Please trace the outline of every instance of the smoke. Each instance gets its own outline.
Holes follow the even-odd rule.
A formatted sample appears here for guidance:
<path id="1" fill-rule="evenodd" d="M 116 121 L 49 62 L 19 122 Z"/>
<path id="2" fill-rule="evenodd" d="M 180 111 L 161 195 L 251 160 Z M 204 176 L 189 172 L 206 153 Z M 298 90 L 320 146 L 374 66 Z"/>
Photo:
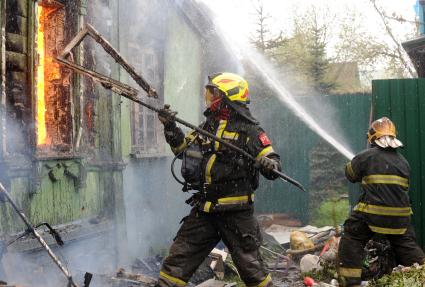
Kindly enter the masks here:
<path id="1" fill-rule="evenodd" d="M 138 0 L 118 1 L 118 7 L 109 6 L 109 1 L 95 0 L 88 2 L 88 21 L 108 39 L 143 76 L 161 93 L 165 94 L 166 99 L 152 100 L 142 96 L 144 100 L 151 101 L 159 107 L 169 99 L 174 99 L 181 109 L 179 116 L 195 122 L 202 118 L 202 104 L 195 106 L 202 91 L 202 81 L 212 72 L 224 71 L 243 72 L 243 65 L 237 59 L 250 59 L 264 75 L 269 84 L 280 94 L 284 104 L 290 106 L 297 115 L 308 122 L 309 126 L 337 147 L 339 142 L 334 140 L 327 131 L 323 131 L 318 123 L 328 121 L 327 128 L 331 127 L 333 111 L 331 107 L 325 109 L 326 117 L 312 119 L 306 111 L 295 101 L 281 84 L 275 72 L 255 53 L 250 49 L 240 49 L 250 44 L 237 44 L 238 38 L 231 34 L 233 41 L 228 41 L 223 37 L 224 43 L 217 41 L 209 41 L 208 32 L 215 35 L 213 26 L 199 27 L 184 15 L 186 1 L 142 1 Z M 118 263 L 127 268 L 137 258 L 166 253 L 182 217 L 188 212 L 189 208 L 183 201 L 191 195 L 180 192 L 181 188 L 171 176 L 170 164 L 173 157 L 164 140 L 162 127 L 153 113 L 132 104 L 124 99 L 119 105 L 121 109 L 121 134 L 124 144 L 121 151 L 126 165 L 123 175 L 125 222 L 111 223 L 111 230 L 92 237 L 70 242 L 63 248 L 54 249 L 70 269 L 76 279 L 81 280 L 83 273 L 87 271 L 95 274 L 95 281 L 92 286 L 102 286 L 102 278 L 112 275 L 117 265 L 116 246 L 123 246 L 122 250 L 127 250 L 124 260 Z M 21 254 L 9 252 L 3 260 L 10 282 L 29 284 L 33 286 L 64 286 L 64 277 L 43 251 L 38 251 L 32 254 Z M 112 59 L 92 41 L 84 41 L 85 62 L 90 57 L 90 63 L 97 71 L 109 76 L 116 76 L 120 80 L 135 85 L 122 71 L 116 71 Z M 114 121 L 111 115 L 101 114 L 97 120 L 102 128 L 101 133 L 111 133 L 106 142 L 99 142 L 98 156 L 100 161 L 109 161 L 113 159 L 112 150 L 119 147 L 112 147 L 112 128 L 102 121 Z M 169 40 L 177 30 L 171 26 L 170 21 L 181 29 L 176 37 L 197 37 L 193 42 L 201 43 L 199 47 L 194 46 L 184 54 L 180 53 L 182 48 Z M 113 198 L 107 198 L 114 203 L 106 202 L 102 214 L 111 216 L 117 211 L 110 208 L 115 203 Z M 96 87 L 100 98 L 112 96 L 101 87 Z M 117 230 L 124 230 L 127 242 L 118 241 Z M 202 22 L 211 21 L 210 15 L 202 8 L 204 18 Z M 198 53 L 204 62 L 196 63 L 192 53 Z M 348 157 L 353 155 L 342 146 L 340 150 Z M 193 36 L 184 34 L 185 30 L 192 31 Z M 334 124 L 332 136 L 338 129 Z M 222 52 L 226 50 L 236 58 Z M 106 180 L 102 183 L 107 186 L 110 182 Z M 20 270 L 31 270 L 35 272 L 24 272 Z M 180 60 L 186 65 L 178 65 Z M 182 41 L 179 45 L 189 44 Z M 325 110 L 321 104 L 321 111 Z M 176 169 L 178 175 L 179 164 Z"/>
<path id="2" fill-rule="evenodd" d="M 112 248 L 113 244 L 111 240 L 113 237 L 111 233 L 103 233 L 88 239 L 79 240 L 72 242 L 67 242 L 64 247 L 60 247 L 52 245 L 52 249 L 62 263 L 71 273 L 75 282 L 81 286 L 83 282 L 85 271 L 94 274 L 91 286 L 96 287 L 105 286 L 105 279 L 110 279 L 115 270 L 115 254 Z M 46 286 L 67 286 L 67 281 L 64 275 L 43 249 L 38 248 L 28 252 L 17 252 L 12 244 L 2 260 L 7 277 L 1 279 L 7 281 L 9 285 Z M 48 239 L 50 235 L 45 235 L 44 238 Z"/>

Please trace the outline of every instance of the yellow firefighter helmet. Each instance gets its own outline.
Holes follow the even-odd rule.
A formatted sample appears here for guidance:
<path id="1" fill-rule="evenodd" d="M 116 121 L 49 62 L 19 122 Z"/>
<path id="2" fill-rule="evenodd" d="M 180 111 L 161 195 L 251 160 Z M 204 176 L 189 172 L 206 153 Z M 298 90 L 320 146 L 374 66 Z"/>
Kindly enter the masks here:
<path id="1" fill-rule="evenodd" d="M 248 84 L 246 80 L 238 75 L 232 73 L 225 72 L 221 73 L 215 74 L 208 77 L 209 81 L 206 87 L 211 87 L 216 88 L 224 94 L 229 100 L 233 102 L 237 102 L 245 104 L 249 104 L 249 99 Z"/>
<path id="2" fill-rule="evenodd" d="M 388 118 L 387 117 L 383 117 L 377 120 L 376 120 L 371 124 L 367 135 L 369 143 L 372 143 L 384 136 L 389 136 L 395 138 L 396 138 L 396 127 L 392 121 Z"/>

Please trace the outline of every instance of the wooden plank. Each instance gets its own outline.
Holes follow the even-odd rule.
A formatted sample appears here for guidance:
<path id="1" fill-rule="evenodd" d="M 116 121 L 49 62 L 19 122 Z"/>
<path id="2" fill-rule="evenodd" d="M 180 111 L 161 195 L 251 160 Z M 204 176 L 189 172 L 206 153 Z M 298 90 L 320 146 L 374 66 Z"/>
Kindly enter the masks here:
<path id="1" fill-rule="evenodd" d="M 99 187 L 99 182 L 98 180 L 99 176 L 97 172 L 88 172 L 86 182 L 86 187 L 80 190 L 79 193 L 81 195 L 80 202 L 79 207 L 78 205 L 79 210 L 83 215 L 83 217 L 89 217 L 97 215 L 101 210 L 102 195 L 101 190 Z"/>

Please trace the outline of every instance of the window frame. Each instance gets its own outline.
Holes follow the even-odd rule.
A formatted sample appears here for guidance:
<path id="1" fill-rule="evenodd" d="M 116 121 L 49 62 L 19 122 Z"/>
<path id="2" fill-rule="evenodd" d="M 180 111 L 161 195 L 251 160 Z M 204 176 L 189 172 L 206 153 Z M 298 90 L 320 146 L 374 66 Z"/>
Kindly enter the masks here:
<path id="1" fill-rule="evenodd" d="M 165 141 L 163 134 L 163 126 L 159 121 L 155 112 L 135 103 L 131 103 L 131 147 L 130 156 L 134 158 L 146 158 L 166 156 Z M 134 59 L 132 63 L 137 72 L 141 72 L 150 84 L 158 89 L 158 99 L 153 99 L 143 95 L 143 100 L 152 105 L 158 106 L 162 106 L 164 102 L 164 96 L 162 90 L 163 75 L 162 54 L 156 52 L 157 50 L 153 47 L 141 47 L 134 43 L 129 43 L 128 47 L 129 53 L 134 55 L 136 53 L 140 55 L 139 60 Z M 148 143 L 143 142 L 153 134 L 154 140 Z"/>

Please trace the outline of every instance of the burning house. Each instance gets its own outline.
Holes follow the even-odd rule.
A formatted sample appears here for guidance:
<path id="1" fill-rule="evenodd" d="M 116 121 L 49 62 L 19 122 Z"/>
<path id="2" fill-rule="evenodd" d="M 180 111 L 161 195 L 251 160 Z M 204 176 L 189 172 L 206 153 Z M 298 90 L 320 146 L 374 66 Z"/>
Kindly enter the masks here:
<path id="1" fill-rule="evenodd" d="M 0 94 L 1 100 L 0 121 L 0 180 L 34 225 L 45 222 L 55 225 L 65 241 L 64 251 L 72 269 L 104 273 L 161 247 L 175 231 L 178 216 L 185 212 L 181 193 L 171 191 L 181 189 L 170 179 L 169 164 L 172 158 L 164 142 L 161 126 L 154 113 L 122 98 L 86 77 L 78 75 L 59 63 L 56 58 L 85 23 L 91 23 L 141 73 L 158 92 L 159 99 L 148 99 L 143 93 L 141 97 L 156 107 L 168 102 L 184 118 L 195 123 L 201 118 L 203 106 L 200 95 L 206 74 L 235 66 L 231 61 L 216 65 L 214 60 L 226 53 L 220 42 L 213 39 L 212 25 L 203 16 L 202 11 L 194 1 L 78 0 L 5 0 L 0 2 Z M 44 280 L 33 281 L 34 273 L 43 272 L 50 266 L 34 239 L 22 233 L 26 228 L 7 203 L 0 203 L 0 238 L 6 251 L 1 260 L 7 263 L 0 278 L 47 286 Z M 87 39 L 72 50 L 71 60 L 90 69 L 135 86 L 126 73 L 94 41 Z M 17 271 L 22 264 L 30 264 L 26 274 Z M 48 242 L 59 249 L 45 232 Z"/>

